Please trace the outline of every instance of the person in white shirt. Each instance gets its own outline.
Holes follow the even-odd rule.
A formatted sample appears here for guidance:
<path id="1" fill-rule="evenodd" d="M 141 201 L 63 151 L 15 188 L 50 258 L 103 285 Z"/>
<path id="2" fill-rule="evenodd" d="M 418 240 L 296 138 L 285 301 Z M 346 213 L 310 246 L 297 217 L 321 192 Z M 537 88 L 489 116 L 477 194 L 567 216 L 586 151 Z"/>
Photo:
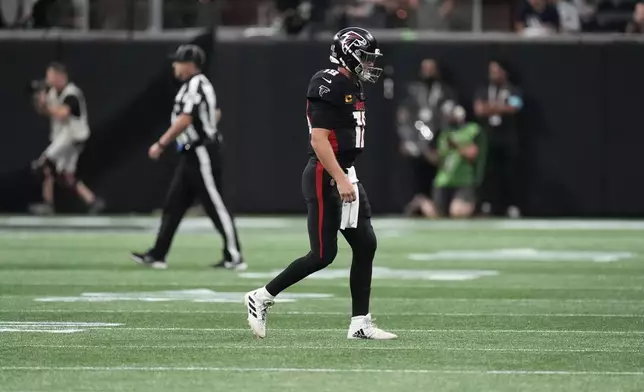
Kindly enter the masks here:
<path id="1" fill-rule="evenodd" d="M 559 13 L 556 7 L 546 0 L 528 0 L 523 3 L 518 10 L 515 20 L 515 30 L 520 34 L 527 37 L 544 36 L 555 34 L 560 31 L 561 27 Z"/>
<path id="2" fill-rule="evenodd" d="M 554 6 L 556 6 L 559 13 L 561 30 L 562 32 L 573 33 L 581 31 L 581 23 L 579 9 L 578 11 L 577 7 L 568 0 L 552 0 Z"/>
<path id="3" fill-rule="evenodd" d="M 60 63 L 51 63 L 47 69 L 46 76 L 46 82 L 47 88 L 38 91 L 35 96 L 36 111 L 41 114 L 50 118 L 51 125 L 50 136 L 50 144 L 37 161 L 33 163 L 33 168 L 44 175 L 43 190 L 43 199 L 45 204 L 33 207 L 32 212 L 39 214 L 45 214 L 52 213 L 54 208 L 54 181 L 58 180 L 61 184 L 70 188 L 87 204 L 90 213 L 97 213 L 103 210 L 105 206 L 103 201 L 99 198 L 80 180 L 76 176 L 77 163 L 85 142 L 89 139 L 90 132 L 84 95 L 80 89 L 73 83 L 69 79 L 66 67 Z"/>
<path id="4" fill-rule="evenodd" d="M 23 25 L 31 18 L 32 9 L 37 0 L 0 0 L 0 26 L 8 27 L 11 28 Z"/>

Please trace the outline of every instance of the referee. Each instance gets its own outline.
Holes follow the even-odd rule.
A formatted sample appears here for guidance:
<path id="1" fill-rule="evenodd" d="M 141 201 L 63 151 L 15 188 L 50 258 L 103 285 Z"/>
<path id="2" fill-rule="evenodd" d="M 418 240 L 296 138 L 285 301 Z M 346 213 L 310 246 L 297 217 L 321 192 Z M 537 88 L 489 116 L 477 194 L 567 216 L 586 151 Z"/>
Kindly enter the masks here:
<path id="1" fill-rule="evenodd" d="M 221 194 L 222 160 L 220 148 L 220 136 L 217 130 L 217 123 L 221 112 L 217 109 L 215 92 L 209 80 L 202 72 L 205 61 L 205 55 L 202 49 L 194 45 L 181 45 L 173 56 L 174 75 L 184 83 L 176 96 L 172 117 L 172 125 L 149 150 L 149 158 L 157 160 L 175 139 L 181 156 L 173 177 L 166 200 L 161 224 L 154 247 L 144 253 L 131 253 L 131 258 L 138 263 L 157 269 L 167 269 L 165 259 L 179 224 L 188 208 L 198 199 L 222 236 L 224 242 L 223 259 L 213 267 L 237 270 L 246 269 L 241 252 L 236 228 L 232 217 L 224 204 Z"/>

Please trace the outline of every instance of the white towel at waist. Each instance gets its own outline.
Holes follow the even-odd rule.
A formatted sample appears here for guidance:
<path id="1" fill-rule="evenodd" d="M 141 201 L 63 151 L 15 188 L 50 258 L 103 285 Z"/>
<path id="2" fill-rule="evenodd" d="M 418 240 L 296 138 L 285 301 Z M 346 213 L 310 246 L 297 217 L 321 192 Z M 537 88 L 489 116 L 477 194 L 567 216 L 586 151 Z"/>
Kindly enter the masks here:
<path id="1" fill-rule="evenodd" d="M 357 228 L 358 224 L 359 206 L 359 195 L 358 180 L 355 168 L 351 166 L 348 170 L 347 176 L 349 180 L 353 185 L 356 196 L 355 201 L 351 202 L 343 202 L 342 207 L 342 212 L 340 229 L 344 230 L 348 228 Z"/>

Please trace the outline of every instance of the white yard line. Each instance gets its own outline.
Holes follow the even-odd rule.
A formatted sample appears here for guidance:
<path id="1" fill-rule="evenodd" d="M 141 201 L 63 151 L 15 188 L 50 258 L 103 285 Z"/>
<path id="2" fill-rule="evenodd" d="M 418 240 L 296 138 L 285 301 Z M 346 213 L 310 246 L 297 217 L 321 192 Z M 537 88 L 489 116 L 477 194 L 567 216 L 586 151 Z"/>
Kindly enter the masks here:
<path id="1" fill-rule="evenodd" d="M 0 325 L 6 325 L 13 326 L 11 325 L 32 326 L 47 326 L 70 327 L 117 327 L 123 324 L 118 323 L 113 323 L 91 322 L 69 322 L 47 321 L 0 321 Z"/>
<path id="2" fill-rule="evenodd" d="M 211 345 L 95 345 L 79 345 L 18 344 L 5 346 L 7 348 L 82 349 L 130 349 L 135 350 L 146 349 L 165 350 L 188 349 L 223 349 L 246 350 L 290 350 L 295 349 L 318 350 L 335 350 L 398 351 L 442 351 L 465 352 L 511 352 L 534 353 L 615 353 L 623 354 L 626 353 L 634 353 L 644 355 L 644 351 L 640 350 L 600 349 L 587 348 L 585 349 L 567 349 L 513 348 L 478 348 L 454 347 L 385 346 L 345 346 L 293 345 L 254 345 L 248 346 L 231 344 Z"/>
<path id="3" fill-rule="evenodd" d="M 378 282 L 376 286 L 379 288 L 414 288 L 427 289 L 457 287 L 461 289 L 477 290 L 484 289 L 490 289 L 485 287 L 462 285 L 467 282 L 459 281 L 443 281 L 443 283 L 436 283 L 436 280 L 425 280 L 419 279 L 416 281 L 410 280 L 397 283 Z M 48 282 L 4 282 L 0 280 L 0 285 L 6 286 L 27 287 L 25 286 L 36 287 L 105 287 L 105 283 L 92 283 Z M 644 287 L 635 287 L 603 286 L 601 287 L 549 287 L 550 290 L 575 291 L 581 291 L 640 292 L 644 291 Z M 217 289 L 218 286 L 231 287 L 241 287 L 247 289 L 255 282 L 262 282 L 267 278 L 244 278 L 244 282 L 234 281 L 211 281 L 203 285 Z M 184 284 L 174 282 L 161 284 L 153 282 L 152 283 L 144 282 L 129 283 L 125 282 L 112 282 L 107 285 L 114 287 L 147 287 L 151 288 L 156 287 L 184 287 Z M 314 281 L 306 281 L 307 287 L 313 289 L 318 287 L 333 288 L 347 288 L 347 283 L 343 281 L 339 282 L 328 281 L 322 282 L 318 280 Z M 511 286 L 495 287 L 496 290 L 543 290 L 543 287 L 518 286 Z M 504 276 L 513 275 L 524 275 L 526 274 L 503 273 Z M 389 280 L 396 280 L 394 277 Z M 334 297 L 337 298 L 347 298 L 345 297 Z"/>
<path id="4" fill-rule="evenodd" d="M 567 317 L 620 318 L 644 318 L 644 313 L 640 314 L 595 314 L 573 313 L 451 313 L 429 312 L 417 313 L 419 312 L 384 312 L 376 314 L 381 317 L 388 316 L 409 316 L 420 317 L 429 316 L 452 317 Z M 84 310 L 80 309 L 35 309 L 31 310 L 25 309 L 16 310 L 6 309 L 0 309 L 0 313 L 52 313 L 56 314 L 63 313 L 117 314 L 126 314 L 130 313 L 135 314 L 240 314 L 245 312 L 229 310 L 211 310 L 197 309 L 193 310 L 145 309 L 121 310 L 97 309 L 93 310 L 89 309 Z M 327 312 L 305 311 L 274 311 L 272 315 L 314 315 L 337 316 L 347 316 L 348 312 Z"/>
<path id="5" fill-rule="evenodd" d="M 442 297 L 426 298 L 392 297 L 372 297 L 372 301 L 377 303 L 386 302 L 406 302 L 410 303 L 423 302 L 455 302 L 478 303 L 482 302 L 497 303 L 586 303 L 609 304 L 633 304 L 642 305 L 643 299 L 595 299 L 591 298 L 571 299 L 543 298 L 527 298 L 523 299 L 503 298 L 446 298 Z M 23 299 L 33 299 L 35 295 L 0 295 L 0 301 L 4 299 L 12 299 L 16 298 Z M 336 301 L 350 300 L 350 297 L 335 297 L 325 298 L 316 298 L 315 301 Z M 396 286 L 399 287 L 408 287 L 406 286 Z M 342 287 L 346 287 L 345 283 Z"/>
<path id="6" fill-rule="evenodd" d="M 515 220 L 499 220 L 439 221 L 417 220 L 394 217 L 377 217 L 372 220 L 376 230 L 409 229 L 432 230 L 474 230 L 483 228 L 487 230 L 644 230 L 644 220 L 568 220 L 529 219 Z M 55 217 L 2 216 L 0 220 L 0 226 L 4 229 L 12 229 L 16 227 L 31 228 L 38 228 L 46 225 L 53 228 L 73 228 L 75 232 L 87 233 L 90 229 L 101 228 L 115 228 L 121 233 L 136 229 L 156 230 L 159 224 L 158 217 L 143 216 L 137 217 L 95 217 L 79 216 Z M 304 217 L 278 218 L 244 216 L 236 218 L 237 226 L 241 229 L 290 229 L 299 231 L 307 225 Z M 213 223 L 206 217 L 187 217 L 182 224 L 179 232 L 206 231 L 211 232 Z M 18 236 L 23 234 L 10 231 L 6 235 Z"/>
<path id="7" fill-rule="evenodd" d="M 644 376 L 644 372 L 608 371 L 577 371 L 555 370 L 470 370 L 466 369 L 460 370 L 422 369 L 368 369 L 314 368 L 276 368 L 244 367 L 161 367 L 135 367 L 83 366 L 57 367 L 35 366 L 1 366 L 0 370 L 11 371 L 95 371 L 118 372 L 136 371 L 157 372 L 262 372 L 289 373 L 385 373 L 408 374 L 454 374 L 459 375 L 463 374 L 486 375 L 533 375 L 590 376 Z"/>
<path id="8" fill-rule="evenodd" d="M 474 302 L 511 303 L 592 303 L 623 304 L 642 304 L 643 300 L 639 299 L 594 299 L 590 298 L 576 299 L 539 298 L 512 299 L 508 298 L 428 298 L 416 298 L 394 297 L 377 297 L 372 299 L 375 302 L 431 302 L 465 302 L 470 303 Z M 335 297 L 330 299 L 336 300 L 341 299 L 347 299 L 349 298 Z M 329 299 L 321 299 L 325 300 Z"/>
<path id="9" fill-rule="evenodd" d="M 612 331 L 590 330 L 523 330 L 501 329 L 391 329 L 395 332 L 406 333 L 506 333 L 527 334 L 531 333 L 544 334 L 589 334 L 612 335 L 644 335 L 644 331 Z M 232 332 L 249 331 L 249 328 L 201 328 L 179 327 L 92 327 L 91 330 L 148 331 L 174 331 L 197 332 Z M 300 332 L 331 332 L 346 331 L 346 329 L 331 328 L 327 329 L 309 328 L 280 328 L 275 331 Z"/>

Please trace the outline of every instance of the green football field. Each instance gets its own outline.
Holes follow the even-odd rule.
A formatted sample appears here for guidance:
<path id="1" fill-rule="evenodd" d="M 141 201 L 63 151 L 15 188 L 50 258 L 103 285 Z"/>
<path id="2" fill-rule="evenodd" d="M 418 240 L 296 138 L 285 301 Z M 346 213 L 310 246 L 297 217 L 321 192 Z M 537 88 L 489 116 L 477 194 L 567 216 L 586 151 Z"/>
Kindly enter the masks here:
<path id="1" fill-rule="evenodd" d="M 214 270 L 208 267 L 220 257 L 220 240 L 201 219 L 186 222 L 171 251 L 168 271 L 147 270 L 128 260 L 127 251 L 145 249 L 153 242 L 155 220 L 117 219 L 40 220 L 1 218 L 0 223 L 0 391 L 281 391 L 611 391 L 644 391 L 644 222 L 513 221 L 437 222 L 385 219 L 374 222 L 380 241 L 374 269 L 372 311 L 377 324 L 400 335 L 397 341 L 347 341 L 346 335 L 350 314 L 348 275 L 350 252 L 341 238 L 339 259 L 329 268 L 287 291 L 269 314 L 269 330 L 266 340 L 255 339 L 247 328 L 242 293 L 262 285 L 281 268 L 307 250 L 307 236 L 303 219 L 240 219 L 240 232 L 250 269 L 244 273 Z"/>

